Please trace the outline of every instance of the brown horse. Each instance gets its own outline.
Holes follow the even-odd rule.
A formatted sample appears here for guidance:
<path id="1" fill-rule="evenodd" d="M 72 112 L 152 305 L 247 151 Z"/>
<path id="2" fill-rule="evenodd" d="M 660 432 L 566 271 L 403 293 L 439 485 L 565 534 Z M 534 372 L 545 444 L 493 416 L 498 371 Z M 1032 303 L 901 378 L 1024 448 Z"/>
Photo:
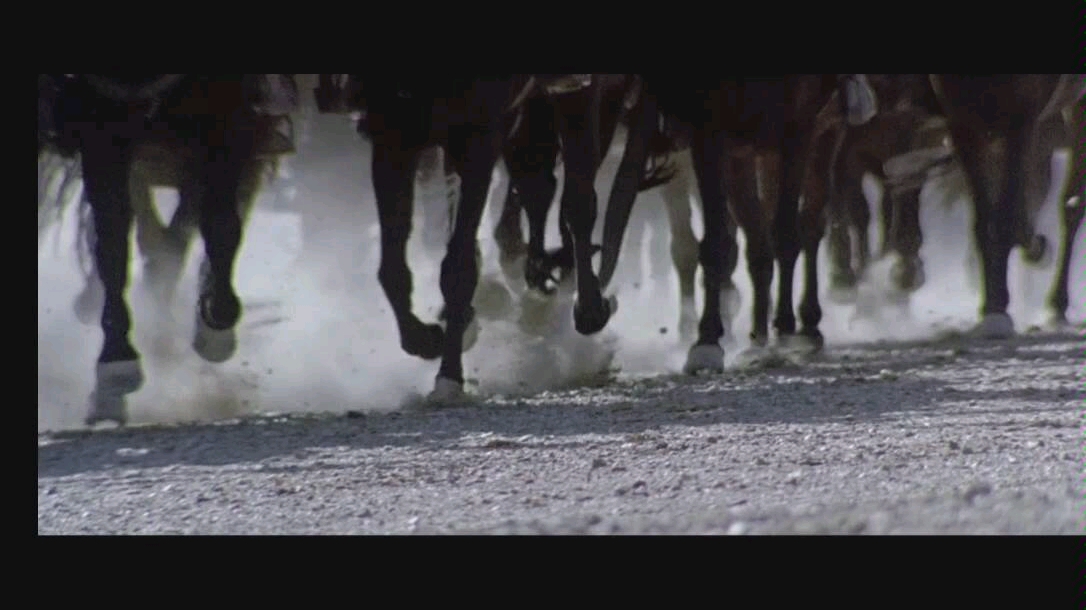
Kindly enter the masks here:
<path id="1" fill-rule="evenodd" d="M 79 153 L 86 198 L 91 208 L 94 226 L 95 267 L 100 276 L 104 293 L 101 322 L 104 335 L 88 422 L 107 419 L 122 423 L 127 419 L 125 396 L 143 386 L 141 358 L 129 339 L 131 320 L 125 291 L 128 282 L 129 242 L 133 213 L 130 191 L 131 164 L 142 145 L 156 141 L 188 150 L 191 156 L 198 209 L 197 222 L 206 246 L 207 261 L 201 283 L 193 348 L 206 360 L 219 363 L 232 356 L 236 348 L 236 328 L 243 306 L 234 289 L 234 268 L 244 224 L 238 212 L 237 198 L 245 170 L 259 152 L 257 128 L 261 116 L 282 114 L 276 91 L 263 91 L 258 75 L 58 74 L 54 80 L 62 84 L 47 105 L 54 120 L 49 132 L 73 155 Z"/>
<path id="2" fill-rule="evenodd" d="M 128 186 L 135 227 L 137 248 L 143 259 L 144 275 L 157 302 L 164 307 L 172 303 L 190 247 L 198 230 L 199 196 L 193 174 L 193 158 L 191 150 L 173 145 L 167 141 L 151 141 L 134 144 Z M 238 193 L 238 214 L 246 225 L 265 184 L 277 174 L 282 156 L 293 152 L 293 146 L 278 128 L 280 117 L 261 117 L 259 124 L 258 154 L 243 168 Z M 104 301 L 103 286 L 92 263 L 83 269 L 85 286 L 75 300 L 74 311 L 82 324 L 92 325 L 101 312 Z M 154 203 L 156 187 L 174 189 L 178 194 L 178 204 L 168 219 L 161 219 Z M 92 223 L 83 221 L 80 234 L 88 251 L 94 247 L 94 228 Z M 84 198 L 81 205 L 89 205 Z"/>
<path id="3" fill-rule="evenodd" d="M 706 234 L 700 247 L 706 294 L 720 294 L 729 269 L 728 252 L 734 248 L 734 239 L 726 228 L 728 210 L 746 235 L 748 267 L 754 284 L 751 343 L 756 353 L 768 344 L 769 291 L 775 258 L 781 268 L 777 314 L 774 324 L 782 337 L 791 336 L 796 330 L 791 298 L 794 264 L 798 256 L 797 217 L 800 188 L 816 116 L 838 86 L 836 75 L 791 75 L 775 77 L 747 78 L 703 76 L 699 78 L 644 74 L 650 104 L 645 107 L 639 128 L 631 131 L 631 141 L 642 156 L 630 160 L 629 167 L 641 167 L 645 153 L 644 144 L 658 120 L 657 109 L 686 125 L 691 131 L 692 152 L 701 195 Z M 720 299 L 707 298 L 699 329 L 699 335 L 684 368 L 688 372 L 723 370 L 723 351 L 718 343 L 723 333 Z M 621 246 L 622 236 L 636 192 L 616 189 L 606 214 L 602 277 L 605 281 Z M 758 176 L 775 177 L 759 184 Z"/>
<path id="4" fill-rule="evenodd" d="M 824 341 L 818 326 L 822 318 L 817 267 L 819 243 L 827 236 L 830 267 L 829 285 L 831 298 L 843 303 L 853 300 L 856 286 L 870 262 L 868 227 L 871 219 L 870 208 L 863 190 L 863 178 L 870 175 L 884 186 L 881 207 L 883 241 L 880 256 L 896 253 L 900 257 L 891 271 L 897 287 L 904 292 L 917 289 L 923 282 L 923 268 L 919 259 L 918 216 L 899 213 L 906 207 L 898 202 L 918 200 L 926 172 L 950 159 L 950 150 L 942 142 L 946 129 L 925 75 L 866 75 L 879 99 L 879 110 L 863 125 L 848 125 L 844 120 L 834 99 L 819 112 L 804 188 L 804 200 L 799 214 L 800 238 L 805 260 L 804 289 L 800 306 L 801 334 L 817 349 Z"/>
<path id="5" fill-rule="evenodd" d="M 1050 310 L 1049 327 L 1058 329 L 1067 325 L 1066 312 L 1068 305 L 1068 278 L 1074 241 L 1083 219 L 1083 189 L 1086 160 L 1082 142 L 1084 99 L 1079 99 L 1074 105 L 1066 104 L 1061 110 L 1049 109 L 1036 123 L 1023 153 L 1024 165 L 1022 172 L 1024 199 L 1016 205 L 1025 206 L 1014 216 L 1016 244 L 1022 248 L 1024 261 L 1035 265 L 1043 260 L 1049 249 L 1044 235 L 1034 234 L 1034 218 L 1042 206 L 1054 176 L 1050 176 L 1051 157 L 1057 149 L 1067 149 L 1070 153 L 1070 165 L 1066 181 L 1061 185 L 1059 210 L 1061 237 L 1056 255 L 1058 267 L 1047 301 Z M 917 220 L 919 202 L 911 199 L 895 200 L 890 212 L 894 217 L 912 220 L 888 232 L 888 239 L 919 246 L 923 238 Z M 952 156 L 952 163 L 943 164 L 945 180 L 951 192 L 962 191 L 965 196 L 971 194 L 960 163 Z M 997 159 L 988 159 L 994 165 L 990 171 L 999 171 Z M 1061 94 L 1053 93 L 1053 101 L 1058 106 Z M 947 204 L 957 201 L 959 197 L 947 197 Z M 1055 81 L 1055 77 L 1049 77 L 1049 85 Z M 946 149 L 953 155 L 953 146 Z"/>
<path id="6" fill-rule="evenodd" d="M 1007 263 L 1011 249 L 1020 243 L 1024 228 L 1032 228 L 1034 215 L 1042 202 L 1028 195 L 1028 176 L 1037 174 L 1037 163 L 1030 158 L 1036 151 L 1040 128 L 1053 121 L 1064 120 L 1069 126 L 1082 125 L 1072 110 L 1070 120 L 1062 118 L 1067 109 L 1077 109 L 1086 88 L 1086 77 L 1079 75 L 943 75 L 930 76 L 933 88 L 946 115 L 956 154 L 962 166 L 975 206 L 974 237 L 982 260 L 984 289 L 980 311 L 982 320 L 974 330 L 979 337 L 1004 338 L 1014 335 L 1014 324 L 1007 311 L 1010 296 L 1007 286 Z M 1073 154 L 1072 188 L 1081 191 L 1081 161 Z M 1081 157 L 1080 133 L 1072 132 L 1073 145 Z M 1058 293 L 1066 287 L 1054 291 L 1054 307 L 1061 310 Z M 1066 258 L 1069 248 L 1065 246 L 1062 258 Z"/>
<path id="7" fill-rule="evenodd" d="M 357 103 L 367 114 L 358 131 L 373 142 L 372 176 L 381 229 L 381 261 L 377 275 L 396 319 L 403 351 L 425 359 L 442 358 L 432 398 L 455 399 L 464 392 L 462 353 L 468 345 L 464 340 L 477 315 L 472 304 L 479 278 L 479 260 L 476 240 L 494 168 L 504 140 L 515 125 L 518 109 L 527 96 L 545 94 L 557 110 L 557 129 L 564 144 L 562 150 L 568 188 L 562 199 L 562 213 L 573 241 L 578 293 L 574 306 L 574 327 L 583 334 L 594 334 L 604 327 L 618 304 L 602 296 L 598 280 L 590 271 L 591 255 L 589 240 L 596 213 L 594 182 L 600 157 L 599 135 L 600 79 L 580 74 L 571 79 L 555 74 L 537 80 L 533 75 L 507 75 L 447 74 L 396 77 L 388 74 L 356 75 L 354 81 L 361 85 Z M 441 269 L 440 288 L 445 301 L 442 324 L 425 324 L 417 317 L 412 308 L 413 277 L 405 254 L 412 228 L 416 169 L 420 152 L 434 144 L 442 146 L 453 171 L 460 177 L 459 201 Z M 339 112 L 334 101 L 337 86 L 324 79 L 317 93 L 320 105 L 329 112 Z M 579 86 L 565 87 L 573 79 Z"/>

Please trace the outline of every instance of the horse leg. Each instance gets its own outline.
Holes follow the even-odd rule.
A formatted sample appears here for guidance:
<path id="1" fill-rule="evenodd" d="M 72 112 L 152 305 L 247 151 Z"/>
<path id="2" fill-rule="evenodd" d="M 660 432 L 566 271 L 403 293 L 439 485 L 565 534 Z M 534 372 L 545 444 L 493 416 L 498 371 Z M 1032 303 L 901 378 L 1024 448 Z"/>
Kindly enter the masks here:
<path id="1" fill-rule="evenodd" d="M 585 336 L 600 333 L 617 310 L 617 300 L 614 296 L 604 299 L 599 282 L 592 265 L 593 248 L 591 238 L 597 215 L 597 197 L 594 184 L 600 158 L 599 136 L 600 86 L 597 80 L 587 89 L 558 96 L 555 101 L 559 130 L 563 143 L 562 152 L 565 165 L 565 181 L 561 202 L 560 223 L 563 218 L 573 244 L 577 291 L 573 309 L 574 326 L 577 332 Z"/>
<path id="2" fill-rule="evenodd" d="M 787 344 L 791 342 L 796 332 L 793 289 L 795 269 L 800 250 L 800 244 L 798 232 L 799 199 L 803 172 L 803 149 L 786 142 L 776 167 L 767 167 L 770 171 L 763 172 L 768 182 L 773 180 L 773 174 L 779 175 L 780 193 L 776 213 L 773 218 L 774 246 L 777 262 L 780 272 L 774 327 L 778 335 L 778 343 Z M 774 159 L 772 155 L 765 160 Z"/>
<path id="3" fill-rule="evenodd" d="M 831 195 L 826 208 L 828 216 L 827 239 L 829 269 L 828 294 L 830 300 L 839 304 L 849 304 L 856 301 L 858 277 L 853 267 L 850 228 L 850 205 L 849 200 L 855 197 L 856 188 L 862 198 L 862 176 L 856 176 L 847 159 L 854 135 L 852 130 L 843 127 L 831 138 L 834 143 L 828 160 L 829 191 Z M 852 186 L 854 182 L 859 186 Z"/>
<path id="4" fill-rule="evenodd" d="M 439 324 L 423 324 L 412 311 L 413 276 L 407 262 L 407 244 L 411 233 L 416 160 L 420 147 L 404 147 L 381 131 L 373 135 L 372 175 L 381 233 L 381 251 L 378 278 L 396 319 L 402 348 L 407 354 L 431 361 L 441 356 L 445 340 L 445 332 Z"/>
<path id="5" fill-rule="evenodd" d="M 891 201 L 892 220 L 887 237 L 887 241 L 890 251 L 896 253 L 898 257 L 890 267 L 890 279 L 895 289 L 903 293 L 912 293 L 922 287 L 925 281 L 925 276 L 923 263 L 919 256 L 919 251 L 922 245 L 922 236 L 919 220 L 920 194 L 922 187 L 909 186 L 905 188 L 890 188 L 885 197 Z"/>
<path id="6" fill-rule="evenodd" d="M 456 214 L 454 226 L 441 267 L 440 287 L 444 300 L 446 327 L 442 358 L 431 398 L 441 401 L 455 399 L 463 393 L 463 374 L 462 355 L 474 342 L 465 341 L 465 334 L 475 321 L 475 311 L 472 303 L 479 280 L 480 263 L 477 245 L 477 235 L 484 211 L 494 165 L 500 153 L 502 131 L 496 128 L 482 129 L 477 124 L 450 129 L 449 157 L 461 178 L 461 200 Z"/>
<path id="7" fill-rule="evenodd" d="M 774 256 L 768 221 L 772 218 L 774 210 L 759 199 L 755 175 L 755 157 L 752 149 L 728 156 L 728 169 L 725 173 L 728 198 L 733 213 L 747 238 L 746 251 L 749 272 L 753 287 L 752 321 L 750 355 L 759 353 L 768 344 L 768 316 L 770 301 L 770 289 L 774 271 Z"/>
<path id="8" fill-rule="evenodd" d="M 702 202 L 704 234 L 699 250 L 699 259 L 703 272 L 704 293 L 708 295 L 721 294 L 727 262 L 725 258 L 730 246 L 727 226 L 723 173 L 724 135 L 714 130 L 699 131 L 693 135 L 691 150 L 696 177 Z M 696 342 L 690 349 L 683 369 L 686 374 L 692 375 L 704 372 L 721 373 L 724 369 L 724 351 L 719 342 L 725 333 L 721 317 L 721 299 L 705 298 Z"/>
<path id="9" fill-rule="evenodd" d="M 242 315 L 242 305 L 233 285 L 234 269 L 242 238 L 243 226 L 238 204 L 239 189 L 245 167 L 256 153 L 252 130 L 236 129 L 225 142 L 206 142 L 199 153 L 204 157 L 195 163 L 197 198 L 199 205 L 199 229 L 205 244 L 206 266 L 202 266 L 193 348 L 200 356 L 211 362 L 223 362 L 232 357 L 237 348 L 236 327 Z M 219 136 L 213 132 L 208 135 L 217 140 Z"/>
<path id="10" fill-rule="evenodd" d="M 679 162 L 679 168 L 672 180 L 664 184 L 662 195 L 667 212 L 670 230 L 670 255 L 678 276 L 680 303 L 679 330 L 679 340 L 685 344 L 694 340 L 697 328 L 697 315 L 695 299 L 695 280 L 698 262 L 698 242 L 691 226 L 691 215 L 689 173 L 692 169 L 692 161 L 689 151 L 684 151 Z"/>
<path id="11" fill-rule="evenodd" d="M 871 260 L 869 230 L 872 218 L 870 204 L 863 190 L 863 174 L 855 184 L 856 190 L 850 193 L 845 201 L 848 206 L 849 230 L 850 241 L 855 247 L 855 263 L 856 275 L 859 279 L 865 276 Z M 886 189 L 882 187 L 880 205 L 890 200 Z M 880 180 L 880 185 L 885 185 L 885 180 Z"/>
<path id="12" fill-rule="evenodd" d="M 553 109 L 543 97 L 529 100 L 521 128 L 512 146 L 506 147 L 506 157 L 510 175 L 510 190 L 527 217 L 529 236 L 524 265 L 521 275 L 528 288 L 543 294 L 551 294 L 555 290 L 550 284 L 558 281 L 552 276 L 554 269 L 548 259 L 545 247 L 545 237 L 547 220 L 557 188 L 557 181 L 555 177 L 556 162 L 559 149 Z M 521 237 L 519 213 L 516 218 L 516 236 Z"/>
<path id="13" fill-rule="evenodd" d="M 830 188 L 830 176 L 839 134 L 833 130 L 828 130 L 815 137 L 804 184 L 803 202 L 798 213 L 798 231 L 804 258 L 804 287 L 799 312 L 802 326 L 799 335 L 808 343 L 807 347 L 813 351 L 820 351 L 824 346 L 824 337 L 819 328 L 823 313 L 819 301 L 818 264 L 818 250 L 826 230 L 826 217 Z"/>
<path id="14" fill-rule="evenodd" d="M 512 286 L 516 287 L 517 292 L 522 292 L 524 287 L 524 279 L 523 268 L 527 250 L 522 231 L 521 218 L 523 209 L 517 184 L 513 181 L 510 156 L 506 154 L 505 158 L 510 171 L 510 179 L 500 217 L 496 223 L 493 235 L 499 249 L 499 264 L 507 282 Z"/>
<path id="15" fill-rule="evenodd" d="M 104 292 L 101 322 L 104 338 L 96 370 L 96 382 L 86 423 L 92 425 L 99 421 L 110 420 L 123 424 L 127 419 L 125 395 L 137 391 L 143 384 L 140 356 L 129 340 L 131 322 L 130 311 L 125 295 L 128 280 L 129 238 L 132 222 L 132 213 L 127 196 L 129 164 L 132 147 L 131 141 L 115 137 L 107 130 L 88 130 L 82 143 L 81 158 L 85 191 L 92 209 L 95 237 L 94 251 L 96 266 Z"/>
<path id="16" fill-rule="evenodd" d="M 199 189 L 194 185 L 192 164 L 186 160 L 178 160 L 175 167 L 148 167 L 137 160 L 130 177 L 130 185 L 137 224 L 137 242 L 145 258 L 144 267 L 145 275 L 154 296 L 162 307 L 167 307 L 171 304 L 182 273 L 189 246 L 198 228 L 199 200 Z M 153 184 L 157 181 L 147 172 L 158 172 L 157 183 L 171 183 L 176 185 L 178 193 L 178 204 L 168 224 L 163 228 L 153 204 Z"/>
<path id="17" fill-rule="evenodd" d="M 1008 258 L 1015 241 L 1015 229 L 1012 221 L 1014 210 L 1004 208 L 1012 201 L 1010 193 L 1017 172 L 1008 170 L 1018 155 L 1012 151 L 1021 147 L 1010 137 L 1006 143 L 1007 154 L 995 160 L 994 142 L 984 136 L 984 127 L 952 121 L 950 127 L 955 145 L 970 183 L 974 202 L 974 238 L 981 258 L 983 289 L 980 311 L 982 319 L 973 332 L 984 338 L 1005 338 L 1014 335 L 1013 322 L 1006 311 L 1009 300 L 1007 281 Z"/>
<path id="18" fill-rule="evenodd" d="M 1059 267 L 1048 299 L 1048 303 L 1052 313 L 1049 325 L 1061 328 L 1068 324 L 1066 314 L 1069 304 L 1068 286 L 1071 261 L 1075 240 L 1086 213 L 1086 140 L 1081 135 L 1086 126 L 1086 99 L 1069 109 L 1067 123 L 1071 136 L 1071 155 L 1069 161 L 1067 187 L 1060 201 L 1060 211 L 1063 232 L 1060 248 Z"/>

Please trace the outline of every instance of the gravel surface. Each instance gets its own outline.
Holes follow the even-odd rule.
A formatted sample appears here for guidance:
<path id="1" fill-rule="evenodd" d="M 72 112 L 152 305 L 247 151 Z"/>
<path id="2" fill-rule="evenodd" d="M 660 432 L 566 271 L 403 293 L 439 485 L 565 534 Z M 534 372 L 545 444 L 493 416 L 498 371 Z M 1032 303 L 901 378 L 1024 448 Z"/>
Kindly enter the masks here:
<path id="1" fill-rule="evenodd" d="M 782 358 L 709 377 L 621 377 L 593 387 L 515 398 L 491 396 L 458 408 L 363 413 L 268 415 L 210 424 L 137 427 L 119 430 L 38 434 L 38 534 L 475 534 L 753 534 L 776 533 L 892 534 L 1079 534 L 1083 532 L 1081 411 L 1085 341 L 1081 336 L 1048 334 L 988 343 L 951 338 L 935 341 L 833 347 L 817 357 Z"/>

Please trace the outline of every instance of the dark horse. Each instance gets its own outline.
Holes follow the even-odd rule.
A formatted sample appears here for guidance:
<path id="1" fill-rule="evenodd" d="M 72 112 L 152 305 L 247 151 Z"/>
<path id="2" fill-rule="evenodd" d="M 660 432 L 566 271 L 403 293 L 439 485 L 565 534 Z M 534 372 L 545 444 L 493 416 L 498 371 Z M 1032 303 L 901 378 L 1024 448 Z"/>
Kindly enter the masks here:
<path id="1" fill-rule="evenodd" d="M 533 97 L 526 100 L 518 128 L 506 141 L 503 152 L 510 180 L 501 215 L 494 229 L 494 237 L 498 245 L 501 266 L 508 279 L 518 281 L 521 274 L 527 287 L 545 294 L 552 294 L 561 279 L 571 274 L 574 268 L 573 238 L 565 221 L 565 212 L 560 212 L 559 226 L 562 242 L 558 249 L 546 249 L 544 242 L 546 223 L 557 188 L 555 172 L 562 147 L 558 134 L 556 109 L 546 97 Z M 620 122 L 628 122 L 629 113 L 637 107 L 642 84 L 633 74 L 599 74 L 601 93 L 599 126 L 600 134 L 599 163 L 610 148 Z M 655 166 L 635 175 L 638 193 L 656 187 L 672 177 L 671 167 Z M 521 228 L 522 211 L 527 220 L 529 238 L 526 246 Z M 577 195 L 565 188 L 562 198 Z M 593 246 L 593 252 L 599 251 L 599 246 Z"/>
<path id="2" fill-rule="evenodd" d="M 797 219 L 799 193 L 816 115 L 838 87 L 836 75 L 789 75 L 756 78 L 699 76 L 644 75 L 646 101 L 636 137 L 645 138 L 661 112 L 689 126 L 694 166 L 701 195 L 705 229 L 699 256 L 704 273 L 705 295 L 718 295 L 734 262 L 735 242 L 727 227 L 726 214 L 732 213 L 747 236 L 747 258 L 754 286 L 752 345 L 758 349 L 766 344 L 768 336 L 769 292 L 775 257 L 782 270 L 775 327 L 783 338 L 793 335 L 795 327 L 791 293 L 794 264 L 798 256 Z M 723 351 L 719 343 L 724 331 L 719 298 L 706 298 L 695 344 L 691 349 L 684 370 L 689 373 L 723 370 Z M 614 260 L 621 245 L 622 227 L 636 196 L 631 188 L 622 192 L 623 199 L 608 207 L 604 230 L 618 239 L 605 237 L 603 260 Z M 760 186 L 756 178 L 759 174 L 774 177 Z M 631 159 L 630 167 L 640 167 L 638 159 Z"/>
<path id="3" fill-rule="evenodd" d="M 138 145 L 154 140 L 187 149 L 195 161 L 192 168 L 199 206 L 198 223 L 206 248 L 207 263 L 201 281 L 193 348 L 206 360 L 220 363 L 230 358 L 236 349 L 235 328 L 242 314 L 242 305 L 233 287 L 233 274 L 243 229 L 238 210 L 238 194 L 244 170 L 257 153 L 256 134 L 262 94 L 248 75 L 80 74 L 63 76 L 64 85 L 56 99 L 57 134 L 80 155 L 85 194 L 92 210 L 95 236 L 94 256 L 105 294 L 101 320 L 104 340 L 98 361 L 88 423 L 104 420 L 126 421 L 125 395 L 140 389 L 144 380 L 139 354 L 129 339 L 131 319 L 125 292 L 128 281 L 130 235 L 133 216 L 129 186 L 131 161 Z"/>
<path id="4" fill-rule="evenodd" d="M 367 119 L 358 128 L 373 144 L 372 175 L 381 229 L 381 260 L 377 277 L 392 307 L 405 353 L 427 359 L 442 357 L 432 398 L 453 400 L 463 393 L 462 352 L 466 346 L 465 334 L 476 319 L 472 302 L 480 274 L 476 242 L 494 166 L 502 151 L 503 141 L 515 125 L 517 108 L 528 96 L 546 94 L 556 109 L 570 197 L 564 197 L 562 206 L 573 243 L 578 270 L 590 270 L 577 276 L 578 296 L 574 306 L 575 328 L 584 335 L 602 330 L 617 304 L 602 297 L 598 280 L 591 272 L 590 237 L 596 214 L 594 181 L 600 153 L 598 125 L 601 87 L 597 77 L 566 91 L 552 85 L 564 81 L 558 74 L 538 79 L 530 75 L 454 75 L 403 77 L 356 74 Z M 441 144 L 453 169 L 460 177 L 460 199 L 441 269 L 440 287 L 445 303 L 443 314 L 445 325 L 423 323 L 412 310 L 412 274 L 407 263 L 406 248 L 410 235 L 417 160 L 421 151 L 432 144 Z M 328 83 L 325 79 L 317 93 L 322 110 L 337 111 L 321 99 Z"/>
<path id="5" fill-rule="evenodd" d="M 1072 131 L 1072 189 L 1070 197 L 1082 198 L 1081 117 L 1076 120 L 1073 113 L 1086 92 L 1086 78 L 1082 75 L 953 75 L 943 74 L 930 76 L 933 88 L 946 115 L 956 154 L 965 174 L 974 203 L 974 236 L 982 261 L 983 292 L 981 306 L 981 320 L 975 331 L 980 337 L 1005 338 L 1014 335 L 1013 322 L 1007 312 L 1010 297 L 1007 284 L 1008 257 L 1024 229 L 1032 226 L 1033 211 L 1040 203 L 1027 201 L 1027 174 L 1039 172 L 1035 164 L 1029 161 L 1031 148 L 1035 148 L 1039 127 L 1062 119 L 1062 114 L 1070 110 L 1073 117 L 1066 123 L 1079 126 L 1079 132 Z M 1065 294 L 1067 264 L 1061 263 L 1062 288 L 1057 287 L 1052 297 L 1054 308 L 1062 313 L 1067 306 L 1059 301 Z M 1063 258 L 1069 257 L 1070 241 L 1066 237 Z M 1065 223 L 1070 215 L 1065 209 Z"/>

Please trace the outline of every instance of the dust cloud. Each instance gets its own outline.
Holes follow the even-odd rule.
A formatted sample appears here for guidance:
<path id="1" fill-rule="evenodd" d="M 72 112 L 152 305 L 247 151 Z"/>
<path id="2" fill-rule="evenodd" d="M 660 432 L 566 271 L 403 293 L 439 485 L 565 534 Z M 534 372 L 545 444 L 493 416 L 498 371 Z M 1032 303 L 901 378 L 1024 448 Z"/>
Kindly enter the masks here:
<path id="1" fill-rule="evenodd" d="M 337 140 L 306 160 L 300 155 L 287 163 L 297 195 L 287 204 L 265 192 L 248 225 L 236 270 L 237 289 L 247 308 L 239 327 L 237 355 L 218 366 L 203 362 L 190 347 L 194 328 L 196 269 L 204 247 L 198 239 L 191 248 L 188 269 L 171 312 L 157 312 L 143 288 L 139 260 L 134 256 L 129 287 L 134 342 L 144 357 L 145 386 L 127 398 L 131 423 L 158 423 L 227 418 L 257 412 L 384 410 L 398 409 L 430 391 L 439 364 L 407 356 L 400 348 L 395 321 L 377 279 L 379 245 L 374 198 L 369 182 L 369 147 L 349 127 L 335 126 Z M 478 344 L 464 356 L 469 390 L 485 393 L 530 393 L 591 382 L 607 369 L 634 376 L 680 371 L 687 347 L 678 343 L 678 284 L 673 271 L 662 281 L 618 275 L 607 292 L 616 293 L 621 306 L 607 329 L 595 337 L 582 337 L 573 330 L 570 287 L 543 307 L 548 328 L 541 337 L 523 333 L 514 322 L 484 321 Z M 858 318 L 856 306 L 837 305 L 822 297 L 823 329 L 828 344 L 932 336 L 947 329 L 964 329 L 977 319 L 977 283 L 970 280 L 969 206 L 963 200 L 950 207 L 939 205 L 938 185 L 929 185 L 922 197 L 923 256 L 928 280 L 904 310 L 881 307 L 877 289 L 886 264 L 876 266 L 862 296 L 874 312 Z M 38 431 L 81 427 L 101 339 L 101 329 L 77 322 L 72 304 L 84 285 L 75 256 L 76 210 L 74 205 L 39 237 L 38 304 Z M 441 253 L 421 242 L 422 212 L 443 214 L 443 204 L 429 195 L 441 189 L 417 189 L 416 228 L 408 249 L 415 284 L 414 309 L 423 321 L 435 321 L 441 301 L 437 280 Z M 1011 313 L 1020 332 L 1041 320 L 1055 269 L 1052 253 L 1042 269 L 1025 268 L 1016 252 L 1011 261 Z M 487 213 L 479 233 L 486 278 L 501 278 L 492 232 L 508 183 L 502 166 L 496 170 Z M 751 288 L 740 234 L 740 265 L 734 278 L 744 301 L 726 346 L 729 362 L 749 341 Z M 1081 236 L 1075 245 L 1069 318 L 1076 322 L 1086 317 L 1086 247 Z M 1060 236 L 1052 188 L 1039 227 L 1054 245 Z M 618 137 L 596 185 L 605 194 L 614 176 L 623 137 Z M 648 227 L 643 242 L 669 237 L 665 224 Z M 548 245 L 558 244 L 557 205 L 549 218 Z M 638 209 L 662 205 L 658 190 L 641 196 Z M 160 190 L 156 202 L 164 209 L 176 204 L 176 193 Z M 1067 155 L 1059 152 L 1054 159 L 1055 174 L 1062 177 Z M 795 282 L 797 304 L 802 291 L 802 256 Z M 701 235 L 700 210 L 694 209 L 695 234 Z M 824 248 L 819 267 L 826 269 Z"/>

